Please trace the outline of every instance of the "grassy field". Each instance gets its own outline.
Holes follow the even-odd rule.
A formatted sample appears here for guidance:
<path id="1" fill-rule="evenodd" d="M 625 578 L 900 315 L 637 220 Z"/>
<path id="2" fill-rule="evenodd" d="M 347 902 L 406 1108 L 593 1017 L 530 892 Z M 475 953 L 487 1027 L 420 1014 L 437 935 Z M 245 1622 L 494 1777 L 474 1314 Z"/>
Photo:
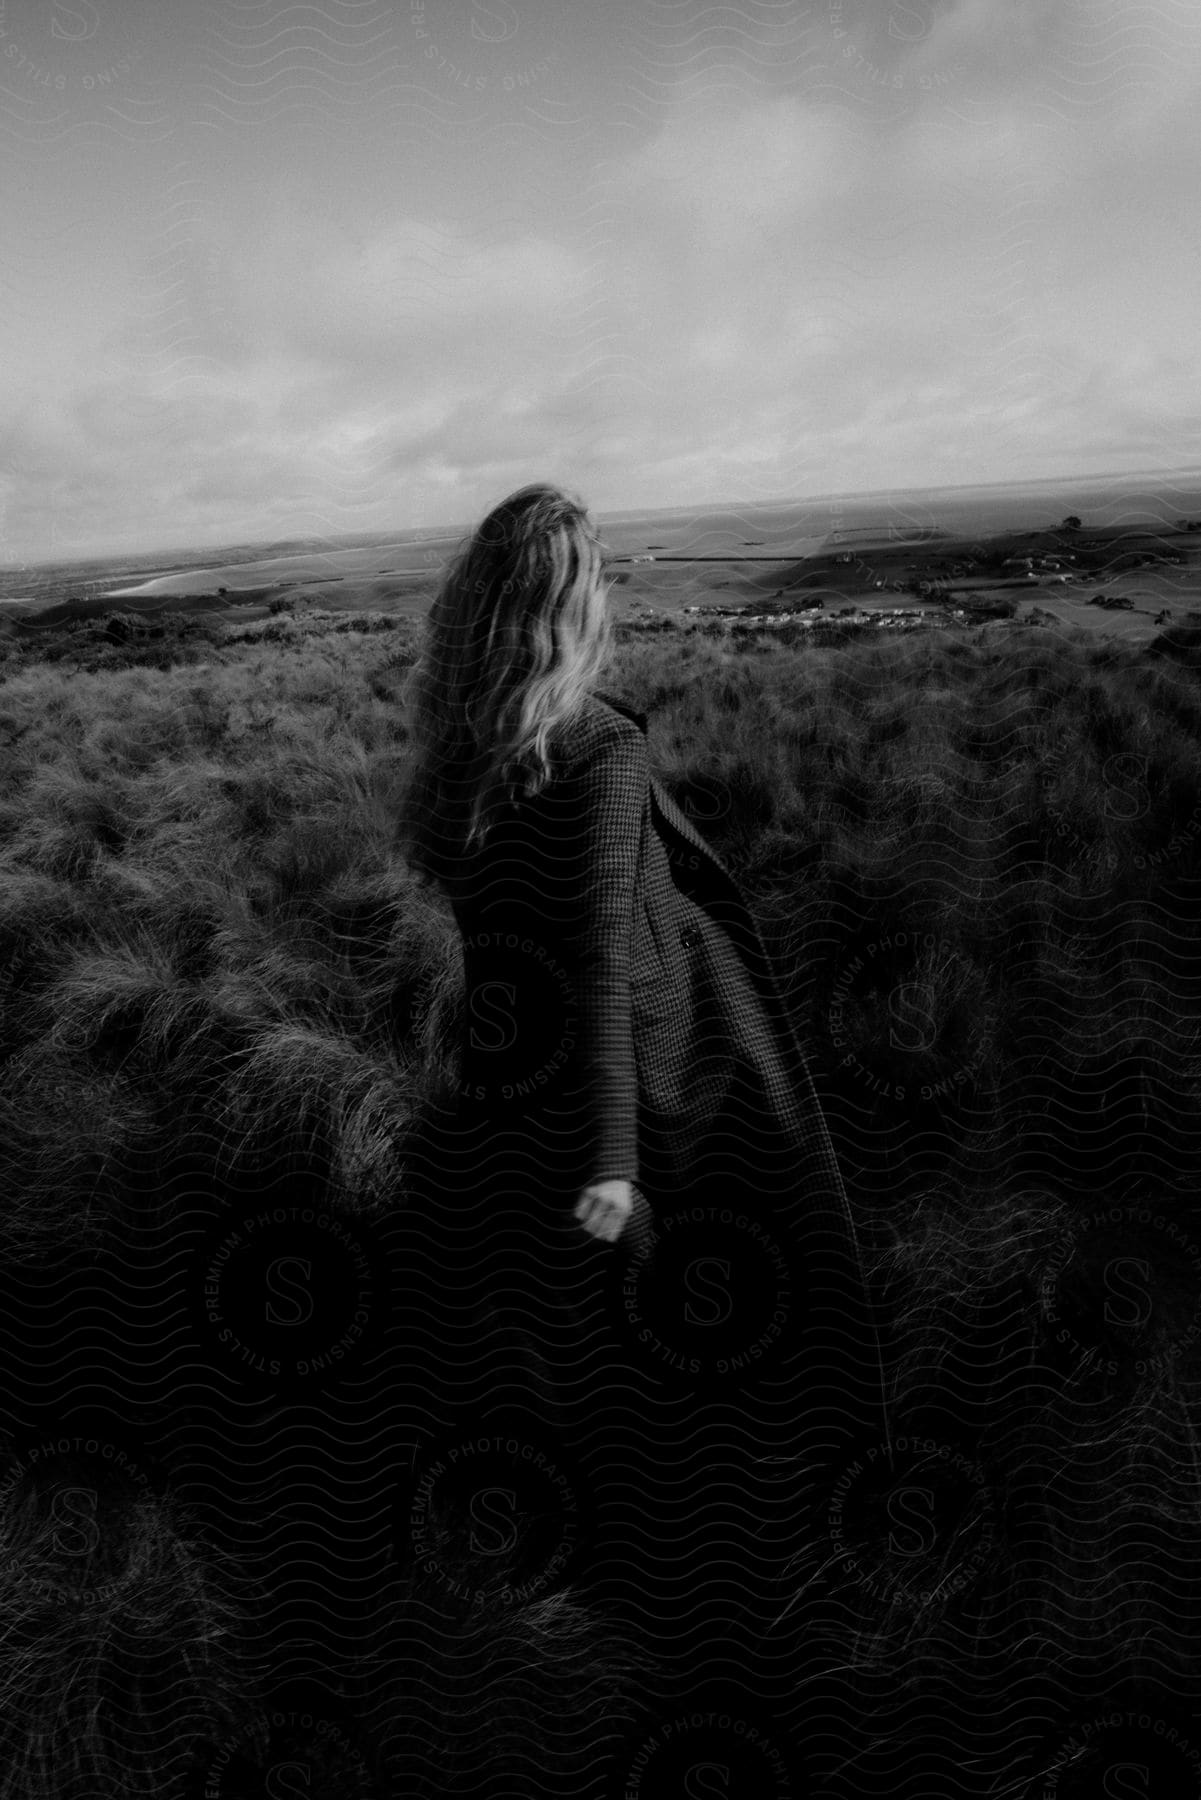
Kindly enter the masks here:
<path id="1" fill-rule="evenodd" d="M 1197 1574 L 1201 1539 L 1201 695 L 1185 637 L 1147 647 L 1066 629 L 717 637 L 679 628 L 621 632 L 613 680 L 648 715 L 655 769 L 734 870 L 762 921 L 828 1111 L 888 1335 L 897 1428 L 969 1439 L 991 1494 L 991 1530 L 965 1505 L 940 1525 L 936 1581 L 907 1603 L 884 1536 L 874 1548 L 878 1580 L 832 1593 L 831 1653 L 861 1686 L 866 1745 L 839 1794 L 894 1768 L 894 1792 L 922 1794 L 920 1745 L 948 1707 L 996 1716 L 985 1766 L 946 1792 L 1036 1793 L 1039 1705 L 1024 1738 L 1011 1724 L 1029 1692 L 1151 1695 L 1165 1717 L 1201 1676 Z M 266 620 L 232 630 L 199 616 L 164 620 L 164 636 L 135 645 L 57 633 L 44 651 L 7 646 L 0 689 L 0 1026 L 4 1281 L 32 1316 L 52 1296 L 60 1344 L 76 1300 L 111 1265 L 110 1315 L 131 1303 L 123 1344 L 172 1342 L 172 1258 L 180 1229 L 215 1225 L 274 1170 L 367 1236 L 405 1206 L 410 1135 L 453 1088 L 463 994 L 450 909 L 416 891 L 390 844 L 407 752 L 397 696 L 415 649 L 411 620 L 364 615 Z M 16 1434 L 0 1499 L 7 1629 L 0 1647 L 0 1797 L 185 1793 L 196 1747 L 244 1740 L 250 1764 L 270 1737 L 273 1552 L 250 1531 L 234 1544 L 172 1492 L 168 1449 L 160 1479 L 102 1494 L 85 1564 L 48 1529 L 70 1466 L 38 1483 Z M 493 1614 L 456 1614 L 395 1567 L 347 1626 L 339 1793 L 376 1792 L 377 1765 L 405 1766 L 411 1794 L 466 1792 L 479 1759 L 517 1772 L 564 1708 L 580 1728 L 529 1789 L 584 1793 L 584 1774 L 633 1706 L 637 1657 L 565 1593 Z M 68 1429 L 75 1401 L 40 1368 L 36 1334 L 9 1347 L 21 1369 L 11 1407 Z M 158 1400 L 164 1446 L 174 1441 L 167 1381 Z M 138 1314 L 148 1292 L 165 1311 L 154 1332 Z"/>

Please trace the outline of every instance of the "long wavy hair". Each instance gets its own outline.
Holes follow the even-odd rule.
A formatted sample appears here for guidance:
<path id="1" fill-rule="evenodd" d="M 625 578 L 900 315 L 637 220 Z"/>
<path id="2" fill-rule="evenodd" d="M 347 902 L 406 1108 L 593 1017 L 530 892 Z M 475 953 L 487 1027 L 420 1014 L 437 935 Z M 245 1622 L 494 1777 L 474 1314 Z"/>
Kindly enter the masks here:
<path id="1" fill-rule="evenodd" d="M 552 746 L 557 733 L 576 713 L 612 657 L 613 643 L 603 572 L 604 547 L 582 501 L 551 485 L 537 482 L 513 492 L 489 513 L 448 563 L 425 623 L 424 639 L 402 694 L 414 759 L 394 838 L 420 885 L 434 882 L 451 894 L 466 858 L 482 845 L 503 808 L 540 792 L 552 775 Z"/>

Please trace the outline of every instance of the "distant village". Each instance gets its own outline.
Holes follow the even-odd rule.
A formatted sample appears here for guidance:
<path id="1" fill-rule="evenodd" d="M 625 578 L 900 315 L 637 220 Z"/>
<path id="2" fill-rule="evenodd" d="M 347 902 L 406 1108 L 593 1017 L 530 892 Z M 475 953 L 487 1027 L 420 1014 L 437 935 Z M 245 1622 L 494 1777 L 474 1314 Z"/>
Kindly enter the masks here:
<path id="1" fill-rule="evenodd" d="M 886 559 L 896 570 L 897 553 L 920 547 L 916 541 L 833 551 L 817 558 L 806 582 L 827 586 L 827 594 L 786 594 L 781 586 L 771 597 L 780 604 L 768 611 L 755 601 L 738 606 L 699 603 L 682 608 L 684 615 L 749 625 L 816 624 L 820 615 L 832 621 L 896 629 L 943 623 L 1002 623 L 1013 619 L 1017 609 L 1013 592 L 1048 586 L 1063 587 L 1153 564 L 1183 564 L 1185 554 L 1163 544 L 1161 533 L 1120 533 L 1124 547 L 1115 547 L 1115 534 L 1105 529 L 1086 533 L 1078 516 L 1070 515 L 1049 531 L 1020 534 L 1027 542 L 1052 537 L 1053 544 L 1013 550 L 1015 535 L 938 554 L 936 544 L 929 542 L 921 561 L 908 563 L 892 577 L 874 572 Z M 850 604 L 828 611 L 828 588 L 844 585 L 835 573 L 858 565 L 864 577 L 860 590 L 906 594 L 927 605 L 884 608 Z M 1112 611 L 1139 611 L 1126 594 L 1100 591 L 1083 603 Z M 1057 622 L 1055 615 L 1034 607 L 1026 614 L 1026 622 Z M 1162 606 L 1153 616 L 1156 626 L 1171 622 L 1171 609 Z M 1201 531 L 1201 520 L 1179 520 L 1177 531 Z M 1080 549 L 1064 548 L 1064 535 L 1070 542 L 1080 533 Z M 632 562 L 654 562 L 653 554 L 630 557 Z M 969 592 L 959 591 L 955 584 L 969 584 Z"/>

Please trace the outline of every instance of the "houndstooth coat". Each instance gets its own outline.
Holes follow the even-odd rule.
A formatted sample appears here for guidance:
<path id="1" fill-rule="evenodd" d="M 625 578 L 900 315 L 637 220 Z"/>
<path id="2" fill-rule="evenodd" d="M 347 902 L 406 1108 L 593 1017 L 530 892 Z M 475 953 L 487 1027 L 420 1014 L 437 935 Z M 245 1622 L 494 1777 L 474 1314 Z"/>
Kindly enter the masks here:
<path id="1" fill-rule="evenodd" d="M 840 1237 L 854 1236 L 843 1185 L 813 1081 L 747 901 L 727 869 L 649 770 L 645 716 L 612 696 L 593 693 L 554 747 L 556 774 L 540 795 L 516 803 L 496 826 L 452 902 L 463 942 L 467 1004 L 460 1101 L 461 1116 L 535 1135 L 543 1165 L 555 1171 L 566 1201 L 584 1181 L 626 1177 L 648 1191 L 694 1185 L 717 1147 L 751 1184 L 760 1134 L 784 1146 L 795 1184 Z"/>

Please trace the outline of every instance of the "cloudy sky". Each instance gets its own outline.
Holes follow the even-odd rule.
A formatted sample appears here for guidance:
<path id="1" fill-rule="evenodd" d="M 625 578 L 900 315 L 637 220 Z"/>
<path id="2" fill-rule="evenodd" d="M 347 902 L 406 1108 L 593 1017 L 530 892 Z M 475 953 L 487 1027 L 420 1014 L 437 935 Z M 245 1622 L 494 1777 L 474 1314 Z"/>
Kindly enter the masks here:
<path id="1" fill-rule="evenodd" d="M 1201 210 L 1201 7 L 1174 0 L 428 0 L 0 0 L 0 560 L 12 562 L 470 522 L 514 486 L 540 476 L 573 486 L 598 511 L 1201 465 Z"/>

